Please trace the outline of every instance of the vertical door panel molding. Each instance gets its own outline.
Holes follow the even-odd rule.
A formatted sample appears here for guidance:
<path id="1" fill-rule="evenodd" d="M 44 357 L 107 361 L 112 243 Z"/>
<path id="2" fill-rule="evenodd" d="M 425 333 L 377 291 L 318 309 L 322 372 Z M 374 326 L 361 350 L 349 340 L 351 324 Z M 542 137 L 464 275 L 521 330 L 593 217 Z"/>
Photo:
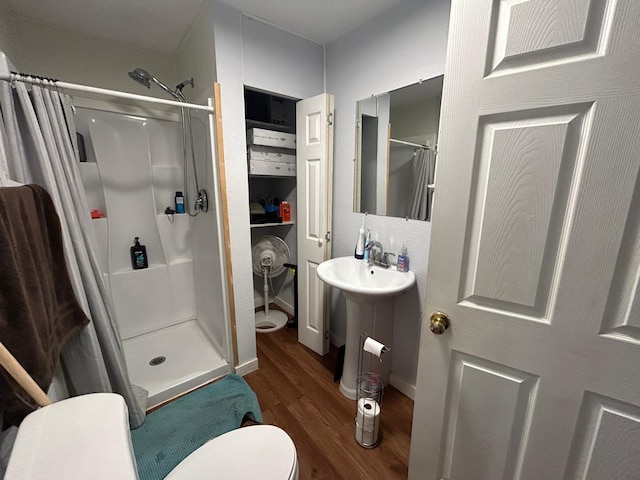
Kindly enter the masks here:
<path id="1" fill-rule="evenodd" d="M 574 442 L 564 478 L 568 480 L 577 478 L 587 480 L 614 479 L 628 479 L 637 478 L 640 467 L 640 410 L 638 406 L 625 403 L 591 392 L 586 392 L 580 414 L 579 427 L 575 433 Z"/>
<path id="2" fill-rule="evenodd" d="M 452 358 L 448 402 L 448 412 L 445 416 L 446 439 L 444 447 L 443 477 L 448 478 L 517 479 L 520 464 L 524 455 L 530 420 L 534 406 L 538 378 L 534 375 L 454 351 Z"/>
<path id="3" fill-rule="evenodd" d="M 553 278 L 557 273 L 557 255 L 563 227 L 571 212 L 566 212 L 571 186 L 580 170 L 576 167 L 581 146 L 588 142 L 587 129 L 583 128 L 585 117 L 590 109 L 590 104 L 583 104 L 481 117 L 478 138 L 479 143 L 474 168 L 465 254 L 461 299 L 486 307 L 497 308 L 547 321 Z"/>
<path id="4" fill-rule="evenodd" d="M 297 258 L 299 287 L 298 339 L 301 343 L 320 355 L 328 354 L 329 346 L 329 312 L 328 287 L 316 276 L 316 267 L 330 256 L 329 233 L 331 225 L 333 134 L 332 124 L 327 120 L 333 111 L 333 97 L 328 94 L 322 94 L 311 98 L 299 101 L 296 106 L 297 158 Z"/>
<path id="5" fill-rule="evenodd" d="M 486 74 L 516 67 L 528 66 L 556 61 L 578 59 L 582 56 L 600 54 L 604 48 L 612 13 L 612 0 L 593 0 L 578 2 L 571 0 L 495 0 L 492 34 L 492 44 L 489 48 L 490 56 L 487 67 Z"/>

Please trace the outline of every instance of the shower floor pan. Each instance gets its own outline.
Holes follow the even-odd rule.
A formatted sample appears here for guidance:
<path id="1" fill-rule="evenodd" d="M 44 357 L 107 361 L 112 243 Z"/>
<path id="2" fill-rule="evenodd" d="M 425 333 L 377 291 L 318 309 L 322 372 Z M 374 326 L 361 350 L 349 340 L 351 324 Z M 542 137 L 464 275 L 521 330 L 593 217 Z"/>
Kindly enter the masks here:
<path id="1" fill-rule="evenodd" d="M 213 345 L 194 319 L 122 341 L 131 382 L 148 390 L 149 396 L 147 408 L 151 408 L 175 396 L 186 392 L 196 387 L 230 372 L 230 366 Z"/>

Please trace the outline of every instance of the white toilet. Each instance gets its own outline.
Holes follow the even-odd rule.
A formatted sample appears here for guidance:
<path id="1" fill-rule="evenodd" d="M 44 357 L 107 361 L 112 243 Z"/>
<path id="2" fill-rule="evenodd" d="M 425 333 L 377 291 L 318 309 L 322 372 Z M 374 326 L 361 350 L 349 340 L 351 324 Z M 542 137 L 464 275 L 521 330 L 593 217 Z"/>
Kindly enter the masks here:
<path id="1" fill-rule="evenodd" d="M 53 479 L 132 480 L 138 479 L 134 455 L 129 431 L 127 406 L 120 395 L 107 393 L 95 393 L 67 399 L 37 410 L 26 417 L 20 427 L 5 476 L 6 480 L 26 479 L 37 480 Z M 274 426 L 259 425 L 238 429 L 217 437 L 196 450 L 172 470 L 166 480 L 207 479 L 231 480 L 253 478 L 272 480 L 298 480 L 298 467 L 296 451 L 292 440 L 284 431 Z"/>

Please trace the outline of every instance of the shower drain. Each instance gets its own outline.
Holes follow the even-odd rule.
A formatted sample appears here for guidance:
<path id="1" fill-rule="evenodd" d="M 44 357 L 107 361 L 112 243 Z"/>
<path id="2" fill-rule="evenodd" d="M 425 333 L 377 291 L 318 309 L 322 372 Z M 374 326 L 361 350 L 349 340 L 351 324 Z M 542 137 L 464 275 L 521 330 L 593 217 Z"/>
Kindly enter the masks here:
<path id="1" fill-rule="evenodd" d="M 150 366 L 157 366 L 165 362 L 166 358 L 165 356 L 159 356 L 150 360 L 149 363 Z"/>

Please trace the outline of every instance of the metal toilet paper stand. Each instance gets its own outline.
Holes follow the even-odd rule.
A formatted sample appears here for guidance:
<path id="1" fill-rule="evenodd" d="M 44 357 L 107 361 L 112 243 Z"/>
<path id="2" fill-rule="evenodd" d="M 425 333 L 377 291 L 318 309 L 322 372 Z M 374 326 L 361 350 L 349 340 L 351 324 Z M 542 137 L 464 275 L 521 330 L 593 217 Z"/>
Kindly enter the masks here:
<path id="1" fill-rule="evenodd" d="M 383 385 L 379 370 L 376 365 L 382 362 L 382 355 L 391 349 L 363 333 L 360 338 L 361 349 L 359 353 L 356 386 L 356 406 L 355 429 L 355 439 L 358 444 L 367 449 L 375 448 L 380 442 L 380 427 L 381 404 L 383 393 Z"/>

